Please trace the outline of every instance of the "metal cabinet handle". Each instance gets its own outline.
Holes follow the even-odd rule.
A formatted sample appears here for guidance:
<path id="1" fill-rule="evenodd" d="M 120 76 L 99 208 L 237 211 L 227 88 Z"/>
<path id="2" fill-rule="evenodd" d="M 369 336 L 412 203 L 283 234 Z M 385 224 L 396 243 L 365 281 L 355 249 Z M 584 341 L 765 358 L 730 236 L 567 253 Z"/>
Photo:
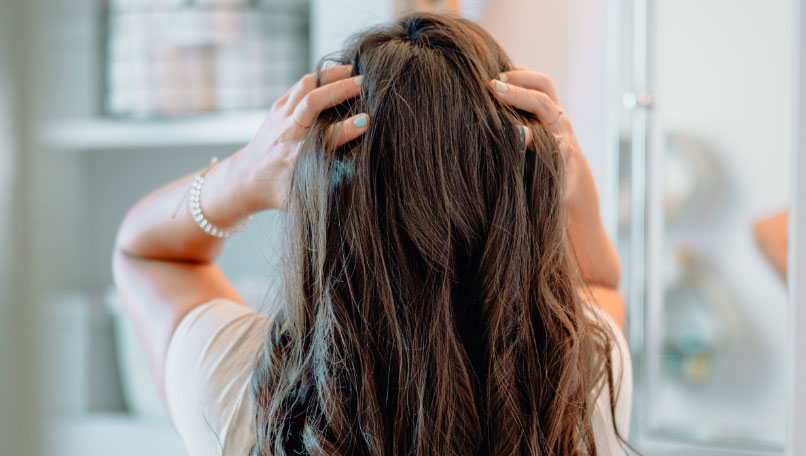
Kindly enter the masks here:
<path id="1" fill-rule="evenodd" d="M 634 109 L 639 106 L 647 108 L 652 108 L 654 100 L 652 96 L 648 93 L 644 92 L 639 92 L 637 93 L 629 91 L 631 92 L 625 92 L 622 98 L 622 102 L 624 107 L 630 110 Z"/>

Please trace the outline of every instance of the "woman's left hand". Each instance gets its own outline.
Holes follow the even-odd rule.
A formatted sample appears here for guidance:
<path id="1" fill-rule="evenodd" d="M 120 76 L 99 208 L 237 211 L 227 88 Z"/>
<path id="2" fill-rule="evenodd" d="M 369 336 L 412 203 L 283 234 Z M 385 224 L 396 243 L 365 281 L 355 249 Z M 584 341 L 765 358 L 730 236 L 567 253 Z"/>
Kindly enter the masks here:
<path id="1" fill-rule="evenodd" d="M 569 118 L 560 107 L 554 85 L 550 78 L 544 74 L 527 70 L 523 67 L 516 67 L 519 69 L 499 74 L 499 80 L 490 81 L 497 96 L 505 103 L 517 108 L 534 114 L 538 119 L 556 138 L 566 165 L 566 183 L 564 194 L 572 215 L 590 214 L 591 204 L 596 205 L 598 218 L 598 198 L 591 171 L 578 143 Z M 531 147 L 532 142 L 530 129 L 524 129 L 526 145 Z"/>
<path id="2" fill-rule="evenodd" d="M 359 96 L 362 76 L 351 77 L 353 67 L 346 65 L 327 68 L 320 73 L 321 87 L 316 87 L 315 74 L 308 74 L 301 79 L 282 97 L 272 107 L 270 112 L 249 144 L 230 158 L 238 176 L 239 198 L 243 198 L 246 213 L 250 213 L 268 209 L 280 209 L 284 207 L 290 179 L 299 150 L 307 131 L 322 111 Z M 331 145 L 338 146 L 359 137 L 367 130 L 369 119 L 368 114 L 359 114 L 331 126 Z"/>
<path id="3" fill-rule="evenodd" d="M 586 282 L 611 287 L 617 286 L 620 278 L 620 264 L 614 247 L 605 233 L 599 210 L 598 194 L 590 167 L 577 141 L 570 120 L 560 107 L 553 83 L 547 75 L 517 66 L 515 70 L 499 74 L 499 79 L 490 81 L 496 96 L 503 102 L 516 108 L 532 113 L 556 138 L 566 166 L 564 196 L 569 212 L 569 230 L 580 270 Z M 529 128 L 524 128 L 526 147 L 533 146 Z"/>

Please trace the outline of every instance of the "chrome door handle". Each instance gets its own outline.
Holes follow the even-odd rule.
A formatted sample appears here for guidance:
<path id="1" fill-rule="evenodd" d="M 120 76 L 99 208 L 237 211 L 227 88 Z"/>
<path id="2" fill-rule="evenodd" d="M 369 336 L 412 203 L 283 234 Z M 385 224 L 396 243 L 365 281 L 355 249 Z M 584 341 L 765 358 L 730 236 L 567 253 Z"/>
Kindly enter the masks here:
<path id="1" fill-rule="evenodd" d="M 631 91 L 623 93 L 622 102 L 624 107 L 630 110 L 634 109 L 639 106 L 647 108 L 651 108 L 654 101 L 652 96 L 648 93 L 644 92 L 640 92 L 636 93 Z"/>

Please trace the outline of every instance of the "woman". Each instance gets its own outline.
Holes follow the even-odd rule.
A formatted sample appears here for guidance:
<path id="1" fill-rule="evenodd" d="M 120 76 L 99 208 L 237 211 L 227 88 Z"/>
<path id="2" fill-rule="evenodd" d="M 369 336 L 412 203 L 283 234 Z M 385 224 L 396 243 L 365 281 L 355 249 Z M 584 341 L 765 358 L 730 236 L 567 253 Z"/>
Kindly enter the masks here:
<path id="1" fill-rule="evenodd" d="M 343 54 L 341 64 L 307 75 L 278 100 L 251 143 L 223 161 L 154 192 L 131 209 L 120 229 L 114 261 L 115 279 L 148 354 L 155 379 L 178 432 L 193 455 L 392 454 L 622 454 L 621 439 L 628 427 L 631 392 L 629 353 L 615 321 L 623 323 L 623 303 L 616 289 L 620 274 L 617 256 L 602 227 L 592 175 L 547 76 L 513 66 L 489 35 L 470 21 L 420 13 L 358 36 Z M 268 209 L 287 209 L 288 250 L 284 256 L 284 303 L 271 319 L 247 309 L 214 262 L 225 237 L 238 231 L 253 213 Z M 190 210 L 174 211 L 190 190 Z"/>

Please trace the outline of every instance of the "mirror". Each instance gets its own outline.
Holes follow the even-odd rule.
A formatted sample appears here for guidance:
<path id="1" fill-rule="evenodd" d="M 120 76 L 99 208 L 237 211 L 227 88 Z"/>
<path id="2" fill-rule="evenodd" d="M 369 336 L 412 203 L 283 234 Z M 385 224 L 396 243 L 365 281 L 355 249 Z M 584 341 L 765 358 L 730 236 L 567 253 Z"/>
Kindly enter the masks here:
<path id="1" fill-rule="evenodd" d="M 726 4 L 718 1 L 653 0 L 633 3 L 634 37 L 629 44 L 632 55 L 631 82 L 638 80 L 637 94 L 624 97 L 631 109 L 622 118 L 619 164 L 619 244 L 629 272 L 632 347 L 635 352 L 641 404 L 633 418 L 648 440 L 682 441 L 720 447 L 770 449 L 783 449 L 786 411 L 787 288 L 778 258 L 781 245 L 785 252 L 792 126 L 793 2 L 748 0 Z"/>

